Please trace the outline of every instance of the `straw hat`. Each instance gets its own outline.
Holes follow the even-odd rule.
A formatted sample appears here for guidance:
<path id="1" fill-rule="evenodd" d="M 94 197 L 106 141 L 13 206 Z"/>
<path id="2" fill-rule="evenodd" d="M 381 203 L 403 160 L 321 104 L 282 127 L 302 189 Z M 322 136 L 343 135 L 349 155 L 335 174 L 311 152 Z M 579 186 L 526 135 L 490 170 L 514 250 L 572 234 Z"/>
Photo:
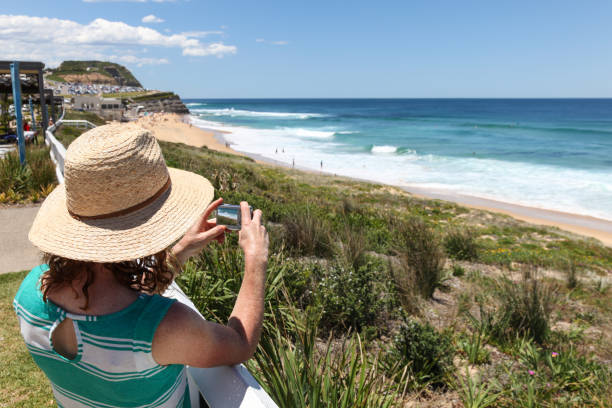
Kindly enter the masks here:
<path id="1" fill-rule="evenodd" d="M 58 186 L 44 201 L 29 232 L 29 240 L 42 251 L 71 259 L 98 262 L 116 262 L 135 259 L 156 253 L 168 247 L 181 237 L 198 218 L 213 199 L 214 189 L 208 180 L 193 173 L 167 167 L 156 139 L 150 132 L 134 124 L 111 124 L 92 129 L 76 139 L 67 150 L 64 167 L 65 183 Z"/>

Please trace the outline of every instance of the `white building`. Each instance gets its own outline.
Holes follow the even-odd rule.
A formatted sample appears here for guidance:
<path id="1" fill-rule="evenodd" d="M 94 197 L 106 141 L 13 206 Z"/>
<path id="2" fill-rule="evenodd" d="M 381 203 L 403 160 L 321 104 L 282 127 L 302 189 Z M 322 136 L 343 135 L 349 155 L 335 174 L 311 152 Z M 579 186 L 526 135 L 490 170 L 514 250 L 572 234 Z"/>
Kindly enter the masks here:
<path id="1" fill-rule="evenodd" d="M 124 108 L 120 99 L 114 98 L 108 98 L 92 95 L 75 95 L 73 98 L 73 109 L 93 112 L 101 116 L 107 120 L 121 120 L 124 112 Z"/>

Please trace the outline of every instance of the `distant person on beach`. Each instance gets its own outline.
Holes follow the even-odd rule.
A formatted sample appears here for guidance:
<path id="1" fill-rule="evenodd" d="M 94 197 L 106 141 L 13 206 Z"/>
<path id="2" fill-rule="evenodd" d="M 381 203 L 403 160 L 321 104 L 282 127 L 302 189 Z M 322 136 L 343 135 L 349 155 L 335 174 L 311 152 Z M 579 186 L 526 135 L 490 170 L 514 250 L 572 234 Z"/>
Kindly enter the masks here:
<path id="1" fill-rule="evenodd" d="M 295 168 L 295 160 L 293 157 L 292 162 L 292 168 Z"/>
<path id="2" fill-rule="evenodd" d="M 323 161 L 321 161 L 320 166 L 322 170 L 323 167 Z"/>
<path id="3" fill-rule="evenodd" d="M 244 279 L 227 325 L 207 321 L 187 305 L 168 296 L 178 296 L 173 281 L 182 264 L 202 251 L 212 241 L 224 242 L 226 228 L 208 217 L 222 202 L 221 197 L 212 203 L 214 188 L 208 180 L 197 174 L 166 167 L 159 144 L 150 132 L 136 125 L 115 123 L 94 128 L 80 136 L 68 148 L 65 161 L 65 183 L 58 186 L 44 201 L 29 232 L 29 240 L 44 252 L 45 264 L 35 267 L 22 282 L 13 303 L 25 342 L 35 362 L 50 380 L 58 406 L 67 407 L 191 407 L 185 365 L 204 367 L 236 364 L 248 360 L 256 350 L 262 328 L 268 244 L 268 235 L 262 223 L 262 211 L 254 210 L 252 218 L 247 202 L 241 202 L 242 222 L 238 242 L 244 254 Z"/>

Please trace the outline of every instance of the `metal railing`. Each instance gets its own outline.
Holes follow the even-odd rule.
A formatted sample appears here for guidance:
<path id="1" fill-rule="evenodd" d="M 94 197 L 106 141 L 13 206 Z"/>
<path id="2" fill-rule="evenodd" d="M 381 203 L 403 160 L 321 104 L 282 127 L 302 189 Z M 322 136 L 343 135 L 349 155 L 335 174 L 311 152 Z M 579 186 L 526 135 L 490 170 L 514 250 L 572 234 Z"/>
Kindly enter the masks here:
<path id="1" fill-rule="evenodd" d="M 45 144 L 50 147 L 50 156 L 56 167 L 56 177 L 61 185 L 64 181 L 64 161 L 66 153 L 66 148 L 55 137 L 53 133 L 62 123 L 65 114 L 65 110 L 64 110 L 59 120 L 53 125 L 48 127 L 45 133 Z"/>
<path id="2" fill-rule="evenodd" d="M 96 125 L 89 121 L 85 120 L 63 120 L 62 123 L 66 125 L 71 126 L 78 128 L 84 128 L 91 129 L 96 127 Z"/>
<path id="3" fill-rule="evenodd" d="M 248 371 L 244 365 L 239 364 L 232 366 L 225 366 L 206 368 L 187 367 L 190 394 L 191 408 L 200 408 L 200 393 L 211 408 L 279 408 Z M 45 142 L 51 149 L 51 157 L 56 165 L 56 173 L 59 183 L 64 183 L 64 163 L 66 148 L 55 137 L 53 133 L 62 123 L 72 125 L 73 121 L 63 120 L 64 112 L 55 125 L 49 127 L 46 132 Z M 201 315 L 195 306 L 174 281 L 163 296 L 176 299 Z M 96 127 L 95 125 L 87 121 L 77 121 L 86 122 Z"/>

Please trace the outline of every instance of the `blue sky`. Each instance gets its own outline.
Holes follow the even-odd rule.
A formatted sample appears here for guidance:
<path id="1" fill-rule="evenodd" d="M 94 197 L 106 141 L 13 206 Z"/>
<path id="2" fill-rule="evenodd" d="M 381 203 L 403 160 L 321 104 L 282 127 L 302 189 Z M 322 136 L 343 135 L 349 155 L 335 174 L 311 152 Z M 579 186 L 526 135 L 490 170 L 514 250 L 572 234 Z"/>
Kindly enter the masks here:
<path id="1" fill-rule="evenodd" d="M 161 0 L 121 1 L 117 0 L 3 1 L 0 10 L 0 59 L 35 59 L 53 65 L 64 59 L 105 59 L 119 62 L 129 67 L 147 88 L 177 91 L 182 97 L 224 98 L 239 97 L 612 97 L 612 1 L 512 1 L 378 1 L 235 1 Z"/>

